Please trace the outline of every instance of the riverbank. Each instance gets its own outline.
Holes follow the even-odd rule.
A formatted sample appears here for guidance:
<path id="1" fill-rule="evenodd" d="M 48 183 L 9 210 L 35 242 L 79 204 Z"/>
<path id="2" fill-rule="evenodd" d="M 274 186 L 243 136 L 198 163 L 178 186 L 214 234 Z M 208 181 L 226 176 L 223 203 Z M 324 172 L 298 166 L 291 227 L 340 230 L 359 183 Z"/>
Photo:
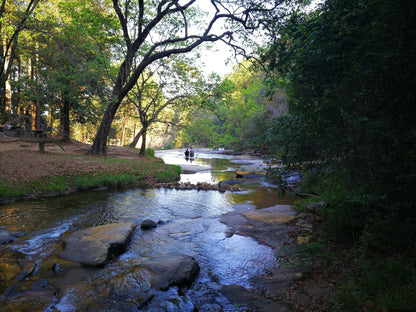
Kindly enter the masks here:
<path id="1" fill-rule="evenodd" d="M 45 153 L 41 153 L 36 143 L 30 143 L 18 138 L 12 138 L 8 139 L 0 137 L 0 204 L 9 203 L 20 200 L 24 200 L 62 195 L 80 191 L 101 189 L 135 187 L 146 188 L 153 187 L 183 190 L 195 189 L 199 190 L 238 191 L 238 186 L 228 185 L 216 185 L 204 183 L 193 185 L 186 183 L 178 183 L 181 173 L 191 171 L 175 165 L 165 164 L 161 159 L 152 157 L 144 157 L 138 154 L 138 150 L 127 147 L 109 146 L 107 157 L 86 155 L 90 145 L 78 142 L 60 143 L 45 143 Z M 199 166 L 191 166 L 194 171 Z"/>
<path id="2" fill-rule="evenodd" d="M 258 210 L 254 206 L 244 205 L 222 216 L 221 221 L 229 227 L 228 236 L 237 235 L 250 236 L 259 242 L 272 248 L 278 260 L 278 266 L 268 267 L 264 273 L 250 278 L 254 289 L 248 290 L 242 290 L 232 285 L 226 292 L 235 305 L 248 306 L 250 311 L 289 311 L 306 312 L 331 311 L 330 302 L 334 295 L 336 288 L 343 279 L 347 271 L 345 267 L 340 266 L 342 263 L 347 251 L 339 251 L 332 253 L 330 258 L 323 255 L 316 256 L 312 249 L 316 248 L 320 252 L 329 252 L 329 246 L 316 246 L 311 240 L 312 236 L 317 236 L 321 230 L 322 218 L 314 212 L 296 213 L 291 206 L 281 205 Z M 332 245 L 331 250 L 335 251 Z"/>
<path id="3" fill-rule="evenodd" d="M 72 142 L 58 145 L 53 143 L 45 144 L 45 153 L 40 152 L 37 144 L 13 138 L 7 139 L 3 138 L 0 142 L 0 203 L 5 203 L 22 200 L 66 194 L 79 191 L 103 188 L 132 187 L 147 187 L 159 183 L 176 182 L 180 177 L 180 170 L 178 166 L 164 164 L 161 159 L 150 157 L 141 157 L 136 150 L 125 147 L 117 147 L 109 146 L 107 157 L 101 157 L 86 155 L 89 145 L 77 142 Z"/>

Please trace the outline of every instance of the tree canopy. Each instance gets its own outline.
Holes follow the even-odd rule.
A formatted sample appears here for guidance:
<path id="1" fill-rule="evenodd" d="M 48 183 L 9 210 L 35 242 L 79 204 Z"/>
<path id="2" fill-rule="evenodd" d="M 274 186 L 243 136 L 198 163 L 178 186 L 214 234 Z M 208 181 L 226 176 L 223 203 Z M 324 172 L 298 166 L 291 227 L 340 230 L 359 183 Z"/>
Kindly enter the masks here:
<path id="1" fill-rule="evenodd" d="M 207 42 L 221 41 L 240 51 L 238 42 L 235 40 L 239 37 L 246 37 L 248 33 L 268 24 L 267 15 L 273 16 L 275 22 L 283 13 L 283 5 L 286 1 L 227 1 L 213 0 L 209 3 L 214 13 L 206 19 L 202 18 L 201 11 L 197 9 L 197 0 L 181 1 L 142 1 L 134 2 L 113 0 L 113 7 L 118 19 L 124 42 L 124 46 L 121 51 L 120 66 L 118 75 L 113 89 L 114 99 L 108 104 L 90 152 L 94 154 L 105 154 L 108 134 L 113 120 L 118 108 L 127 94 L 135 85 L 137 80 L 145 69 L 163 59 L 175 55 L 187 53 Z"/>

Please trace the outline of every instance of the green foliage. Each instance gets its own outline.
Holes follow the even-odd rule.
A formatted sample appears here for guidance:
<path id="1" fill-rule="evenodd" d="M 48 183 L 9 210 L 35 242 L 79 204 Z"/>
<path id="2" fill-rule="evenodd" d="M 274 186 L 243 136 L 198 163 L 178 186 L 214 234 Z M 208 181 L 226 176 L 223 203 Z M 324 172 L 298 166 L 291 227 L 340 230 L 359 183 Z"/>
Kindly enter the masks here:
<path id="1" fill-rule="evenodd" d="M 332 260 L 333 256 L 332 251 L 325 246 L 325 242 L 316 240 L 315 238 L 312 238 L 312 241 L 307 244 L 302 245 L 297 247 L 295 251 L 291 255 L 290 259 L 291 265 L 295 264 L 299 266 L 307 266 L 311 264 L 316 261 L 322 261 L 328 263 Z"/>
<path id="2" fill-rule="evenodd" d="M 331 238 L 340 241 L 353 243 L 361 251 L 362 257 L 356 266 L 357 272 L 338 307 L 340 311 L 406 309 L 414 303 L 414 264 L 410 263 L 409 269 L 400 267 L 411 260 L 416 251 L 414 243 L 416 236 L 416 169 L 415 165 L 416 145 L 415 103 L 416 67 L 416 30 L 414 23 L 415 2 L 407 0 L 393 2 L 385 0 L 327 0 L 320 9 L 309 14 L 297 14 L 288 19 L 269 51 L 270 66 L 286 76 L 289 99 L 289 115 L 273 120 L 264 139 L 265 144 L 273 147 L 272 152 L 289 164 L 302 164 L 304 168 L 312 167 L 311 171 L 306 171 L 303 188 L 318 195 L 329 204 L 322 212 L 326 217 Z M 385 258 L 387 262 L 378 261 L 379 257 Z M 389 257 L 394 252 L 398 257 Z"/>
<path id="3" fill-rule="evenodd" d="M 114 55 L 109 46 L 115 44 L 115 20 L 110 13 L 110 8 L 105 4 L 90 0 L 83 1 L 73 0 L 64 1 L 56 0 L 53 1 L 40 1 L 35 10 L 18 37 L 17 48 L 15 52 L 16 60 L 11 72 L 11 96 L 12 106 L 8 113 L 25 115 L 26 124 L 22 123 L 19 125 L 37 129 L 44 125 L 40 124 L 40 116 L 44 117 L 48 127 L 52 128 L 54 136 L 58 134 L 57 128 L 54 123 L 56 119 L 60 122 L 60 133 L 68 140 L 70 133 L 70 125 L 75 124 L 82 125 L 86 124 L 90 125 L 96 122 L 102 113 L 104 100 L 110 96 L 109 81 L 109 74 L 113 71 L 111 59 Z M 32 116 L 29 111 L 35 112 L 38 116 L 32 120 Z M 3 39 L 3 28 L 1 28 L 0 35 Z"/>
<path id="4" fill-rule="evenodd" d="M 215 147 L 218 143 L 218 141 L 216 129 L 217 127 L 211 119 L 204 117 L 205 113 L 201 114 L 196 114 L 190 119 L 188 124 L 185 128 L 183 132 L 183 141 L 199 146 Z"/>
<path id="5" fill-rule="evenodd" d="M 407 260 L 399 256 L 391 256 L 383 259 L 374 259 L 370 261 L 360 259 L 356 261 L 355 274 L 347 283 L 342 286 L 333 302 L 333 307 L 334 311 L 351 312 L 363 309 L 370 311 L 414 311 L 416 308 L 416 265 L 413 263 L 407 263 Z"/>
<path id="6" fill-rule="evenodd" d="M 145 156 L 148 157 L 149 157 L 153 158 L 155 155 L 155 151 L 151 148 L 146 148 L 145 152 Z"/>
<path id="7" fill-rule="evenodd" d="M 289 77 L 288 89 L 290 96 L 289 115 L 273 121 L 265 138 L 265 145 L 273 146 L 273 151 L 287 163 L 313 162 L 322 164 L 337 163 L 342 167 L 344 182 L 336 183 L 337 189 L 328 196 L 333 203 L 334 222 L 341 223 L 351 220 L 361 230 L 366 222 L 357 222 L 366 216 L 378 218 L 389 210 L 397 219 L 406 218 L 415 219 L 415 213 L 410 207 L 415 199 L 416 172 L 414 168 L 416 139 L 414 93 L 415 77 L 411 73 L 415 71 L 414 40 L 410 44 L 409 38 L 416 35 L 409 13 L 415 9 L 415 3 L 404 0 L 394 6 L 388 1 L 357 1 L 332 0 L 326 2 L 322 9 L 309 15 L 294 15 L 287 23 L 272 51 L 280 56 L 273 64 Z M 335 171 L 328 174 L 334 176 L 340 172 Z"/>
<path id="8" fill-rule="evenodd" d="M 268 130 L 264 125 L 270 120 L 278 106 L 285 106 L 285 101 L 279 102 L 272 98 L 266 96 L 265 73 L 249 61 L 245 61 L 232 73 L 221 81 L 216 77 L 206 83 L 205 91 L 198 98 L 199 107 L 195 108 L 183 132 L 184 141 L 204 146 L 217 147 L 223 147 L 238 150 L 258 149 L 266 150 L 260 137 L 264 136 L 264 131 Z"/>

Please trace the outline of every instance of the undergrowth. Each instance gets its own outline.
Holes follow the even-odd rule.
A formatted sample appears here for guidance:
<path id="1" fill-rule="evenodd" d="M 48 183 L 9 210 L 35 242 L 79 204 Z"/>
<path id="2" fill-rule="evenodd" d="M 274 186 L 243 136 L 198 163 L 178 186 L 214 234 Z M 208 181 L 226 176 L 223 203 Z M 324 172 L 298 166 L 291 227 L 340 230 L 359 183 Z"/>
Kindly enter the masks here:
<path id="1" fill-rule="evenodd" d="M 308 170 L 304 175 L 303 190 L 307 192 L 313 192 L 320 195 L 313 201 L 323 201 L 327 204 L 316 212 L 324 218 L 324 224 L 318 238 L 313 239 L 310 244 L 299 249 L 298 258 L 308 261 L 312 259 L 319 259 L 328 263 L 335 260 L 326 246 L 333 246 L 347 250 L 351 250 L 351 257 L 346 257 L 342 260 L 351 271 L 339 287 L 331 303 L 331 311 L 416 311 L 416 248 L 414 244 L 416 240 L 416 220 L 405 197 L 394 200 L 375 192 L 366 192 L 364 188 L 355 184 L 341 167 L 325 168 Z M 306 208 L 310 200 L 295 205 L 298 212 Z"/>

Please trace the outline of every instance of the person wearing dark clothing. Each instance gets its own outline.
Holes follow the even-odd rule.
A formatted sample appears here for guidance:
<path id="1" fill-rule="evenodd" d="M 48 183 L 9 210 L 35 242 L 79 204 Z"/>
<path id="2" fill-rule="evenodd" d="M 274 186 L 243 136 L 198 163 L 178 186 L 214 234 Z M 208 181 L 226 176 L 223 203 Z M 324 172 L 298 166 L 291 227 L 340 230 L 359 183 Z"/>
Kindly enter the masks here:
<path id="1" fill-rule="evenodd" d="M 188 158 L 190 153 L 190 152 L 187 148 L 185 152 L 184 155 L 185 153 L 185 158 Z"/>

